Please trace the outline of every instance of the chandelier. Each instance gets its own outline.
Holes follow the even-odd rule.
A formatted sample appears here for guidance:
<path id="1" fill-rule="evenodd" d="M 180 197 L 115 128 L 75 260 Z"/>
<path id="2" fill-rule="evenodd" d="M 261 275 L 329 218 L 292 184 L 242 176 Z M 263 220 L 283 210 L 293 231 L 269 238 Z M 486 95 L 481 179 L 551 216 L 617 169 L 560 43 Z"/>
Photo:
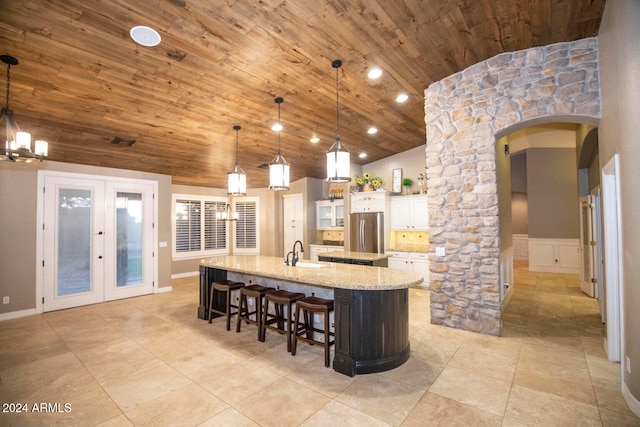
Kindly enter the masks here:
<path id="1" fill-rule="evenodd" d="M 278 123 L 271 128 L 278 131 L 278 152 L 276 156 L 269 165 L 269 173 L 270 181 L 269 188 L 276 191 L 285 190 L 289 190 L 290 178 L 290 166 L 283 157 L 280 149 L 281 133 L 282 127 L 280 117 L 280 106 L 283 101 L 283 97 L 278 97 L 274 99 L 278 106 Z"/>
<path id="2" fill-rule="evenodd" d="M 42 161 L 48 156 L 48 142 L 40 140 L 35 140 L 35 151 L 31 151 L 31 134 L 21 131 L 14 118 L 13 112 L 9 107 L 10 83 L 10 69 L 12 65 L 17 65 L 18 61 L 16 58 L 8 55 L 0 55 L 0 60 L 7 65 L 6 105 L 2 108 L 0 114 L 0 122 L 5 118 L 6 137 L 4 149 L 0 148 L 0 160 L 7 160 L 15 162 L 23 162 L 27 163 L 37 161 Z"/>
<path id="3" fill-rule="evenodd" d="M 222 210 L 218 210 L 216 213 L 216 219 L 218 220 L 231 221 L 237 221 L 239 217 L 239 214 L 231 209 L 231 205 L 227 203 L 224 209 Z"/>
<path id="4" fill-rule="evenodd" d="M 339 69 L 343 63 L 339 60 L 334 60 L 332 63 L 332 67 L 336 69 L 336 121 L 337 135 L 334 143 L 326 154 L 327 162 L 327 182 L 335 182 L 339 183 L 351 181 L 350 172 L 350 154 L 346 147 L 341 144 L 341 140 L 339 134 L 339 114 L 338 77 Z"/>
<path id="5" fill-rule="evenodd" d="M 238 124 L 232 127 L 236 132 L 236 160 L 235 167 L 233 172 L 228 172 L 228 195 L 235 196 L 246 196 L 246 175 L 244 171 L 239 167 L 238 162 L 238 132 L 241 128 Z"/>

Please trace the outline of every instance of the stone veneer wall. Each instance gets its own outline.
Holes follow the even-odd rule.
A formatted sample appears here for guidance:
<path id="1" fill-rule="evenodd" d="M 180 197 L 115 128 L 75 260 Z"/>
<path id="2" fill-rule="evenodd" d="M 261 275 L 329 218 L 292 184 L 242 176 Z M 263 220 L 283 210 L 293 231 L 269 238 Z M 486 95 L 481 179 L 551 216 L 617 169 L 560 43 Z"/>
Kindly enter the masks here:
<path id="1" fill-rule="evenodd" d="M 588 38 L 573 42 L 561 43 L 514 52 L 500 54 L 432 84 L 425 90 L 426 158 L 428 183 L 431 287 L 431 323 L 495 335 L 501 335 L 501 305 L 499 287 L 499 254 L 504 248 L 499 247 L 499 216 L 496 174 L 496 139 L 521 128 L 547 122 L 571 122 L 597 124 L 600 113 L 600 89 L 597 38 Z M 434 255 L 437 247 L 445 247 L 446 255 L 442 257 Z"/>

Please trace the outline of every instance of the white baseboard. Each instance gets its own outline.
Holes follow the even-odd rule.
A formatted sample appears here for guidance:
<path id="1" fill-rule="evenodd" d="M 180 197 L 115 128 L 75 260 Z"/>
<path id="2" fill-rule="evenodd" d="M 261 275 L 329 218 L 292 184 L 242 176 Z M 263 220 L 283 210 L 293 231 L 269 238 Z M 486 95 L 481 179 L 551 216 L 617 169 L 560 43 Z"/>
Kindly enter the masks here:
<path id="1" fill-rule="evenodd" d="M 634 414 L 640 417 L 640 403 L 631 393 L 623 381 L 622 388 L 622 393 L 623 397 L 629 408 Z"/>
<path id="2" fill-rule="evenodd" d="M 30 316 L 37 314 L 38 314 L 35 308 L 33 309 L 21 310 L 17 311 L 4 313 L 0 314 L 0 321 L 8 320 L 13 319 Z"/>
<path id="3" fill-rule="evenodd" d="M 172 274 L 171 278 L 174 279 L 184 278 L 189 277 L 196 276 L 200 274 L 199 271 L 194 271 L 192 272 L 188 272 L 182 273 Z"/>
<path id="4" fill-rule="evenodd" d="M 172 286 L 164 286 L 166 287 L 162 287 L 156 288 L 155 293 L 159 293 L 172 292 Z"/>

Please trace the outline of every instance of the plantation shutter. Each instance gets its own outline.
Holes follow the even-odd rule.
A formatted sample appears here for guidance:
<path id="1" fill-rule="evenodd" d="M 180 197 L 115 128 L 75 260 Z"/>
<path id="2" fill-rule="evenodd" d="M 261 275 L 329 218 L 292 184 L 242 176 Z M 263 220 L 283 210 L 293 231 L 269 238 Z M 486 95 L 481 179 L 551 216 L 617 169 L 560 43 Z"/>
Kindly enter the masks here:
<path id="1" fill-rule="evenodd" d="M 184 252 L 199 251 L 201 248 L 201 203 L 197 200 L 176 200 L 176 246 L 175 248 L 176 252 Z"/>
<path id="2" fill-rule="evenodd" d="M 204 234 L 205 250 L 226 249 L 226 221 L 216 219 L 216 213 L 225 211 L 226 204 L 223 202 L 217 202 L 205 201 L 204 204 L 205 215 L 204 220 Z"/>
<path id="3" fill-rule="evenodd" d="M 235 245 L 237 249 L 252 249 L 257 250 L 258 246 L 258 222 L 257 201 L 235 201 L 235 210 L 238 215 L 238 219 L 236 222 L 236 234 Z"/>

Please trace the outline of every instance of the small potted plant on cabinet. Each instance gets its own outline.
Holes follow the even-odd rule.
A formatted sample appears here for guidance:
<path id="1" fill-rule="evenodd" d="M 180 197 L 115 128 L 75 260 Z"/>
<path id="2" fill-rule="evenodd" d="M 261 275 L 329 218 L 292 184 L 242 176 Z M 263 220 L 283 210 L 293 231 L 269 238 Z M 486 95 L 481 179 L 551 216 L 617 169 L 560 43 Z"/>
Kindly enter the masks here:
<path id="1" fill-rule="evenodd" d="M 411 187 L 413 183 L 413 181 L 409 178 L 403 178 L 402 181 L 402 185 L 404 188 L 404 195 L 409 194 L 409 187 Z"/>

